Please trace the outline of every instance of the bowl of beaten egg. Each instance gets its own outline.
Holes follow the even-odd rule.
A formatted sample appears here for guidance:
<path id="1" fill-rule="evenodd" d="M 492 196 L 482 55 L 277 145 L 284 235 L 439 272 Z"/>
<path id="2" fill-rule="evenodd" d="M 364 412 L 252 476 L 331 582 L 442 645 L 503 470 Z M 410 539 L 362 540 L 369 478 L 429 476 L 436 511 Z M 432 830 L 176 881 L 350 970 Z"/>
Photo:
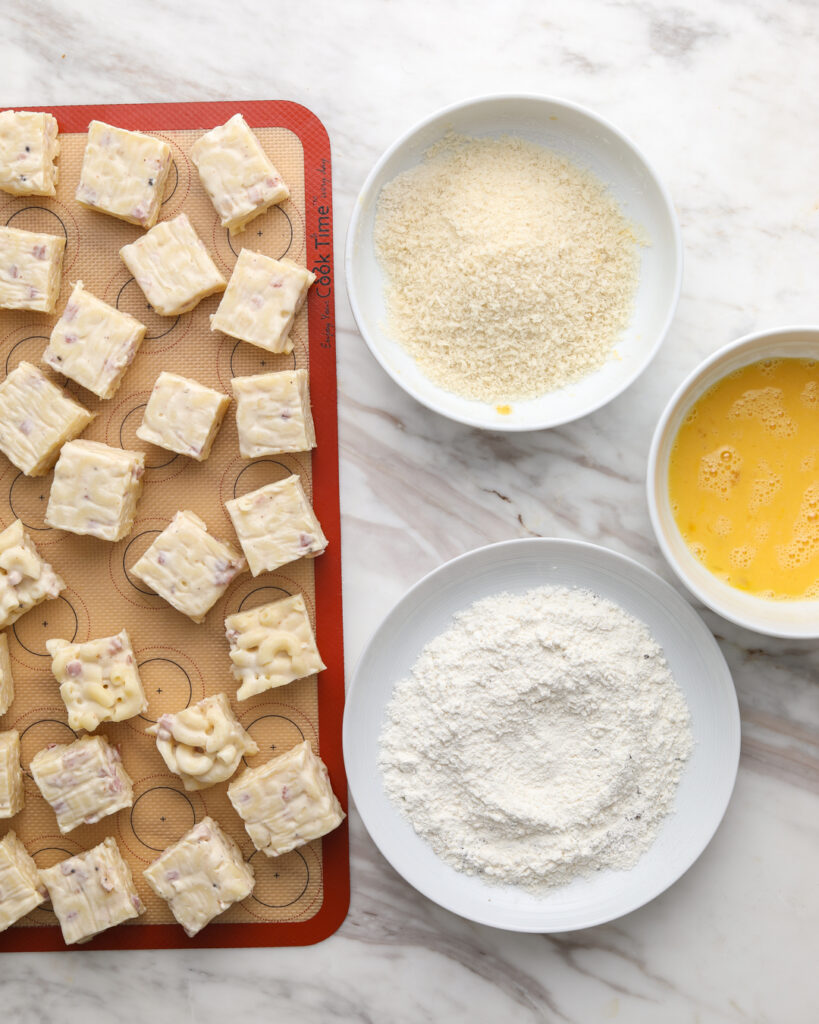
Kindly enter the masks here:
<path id="1" fill-rule="evenodd" d="M 660 547 L 680 579 L 697 598 L 725 618 L 757 632 L 784 638 L 819 638 L 819 327 L 785 327 L 746 336 L 720 350 L 698 367 L 675 393 L 659 422 L 650 450 L 647 483 L 650 514 Z"/>
<path id="2" fill-rule="evenodd" d="M 354 208 L 347 237 L 346 278 L 351 307 L 362 336 L 380 365 L 408 394 L 437 413 L 472 426 L 501 431 L 523 431 L 552 427 L 587 415 L 618 395 L 647 367 L 666 335 L 679 297 L 682 268 L 681 235 L 671 199 L 651 166 L 634 144 L 603 118 L 570 102 L 541 96 L 511 95 L 477 98 L 446 108 L 412 128 L 381 157 L 363 185 Z"/>

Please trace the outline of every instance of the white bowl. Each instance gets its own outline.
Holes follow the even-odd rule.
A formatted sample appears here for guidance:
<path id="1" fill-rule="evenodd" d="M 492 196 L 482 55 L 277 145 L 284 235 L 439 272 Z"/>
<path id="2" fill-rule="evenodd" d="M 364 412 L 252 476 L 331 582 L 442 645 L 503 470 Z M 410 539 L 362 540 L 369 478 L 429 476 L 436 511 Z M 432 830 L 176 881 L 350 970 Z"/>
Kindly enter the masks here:
<path id="1" fill-rule="evenodd" d="M 476 427 L 512 431 L 543 429 L 574 420 L 599 408 L 622 392 L 649 364 L 667 333 L 678 301 L 682 274 L 682 245 L 679 226 L 669 194 L 639 149 L 612 125 L 590 111 L 566 101 L 531 94 L 482 97 L 448 107 L 412 128 L 387 150 L 370 173 L 359 194 L 349 226 L 346 249 L 346 280 L 351 305 L 359 330 L 373 354 L 392 379 L 418 401 L 444 416 Z M 473 136 L 517 135 L 560 153 L 591 171 L 608 186 L 627 217 L 639 228 L 649 243 L 640 249 L 640 277 L 632 321 L 615 346 L 617 355 L 597 371 L 578 382 L 535 399 L 511 403 L 512 413 L 502 415 L 494 404 L 461 398 L 432 383 L 421 371 L 412 357 L 387 333 L 383 275 L 376 257 L 373 235 L 378 197 L 383 186 L 400 174 L 420 163 L 426 150 L 450 130 Z"/>
<path id="2" fill-rule="evenodd" d="M 344 756 L 351 791 L 367 830 L 387 860 L 416 889 L 445 908 L 477 922 L 516 931 L 555 932 L 594 926 L 633 911 L 661 893 L 685 872 L 705 848 L 723 817 L 734 783 L 739 759 L 740 723 L 736 697 L 729 669 L 711 633 L 686 601 L 669 585 L 634 561 L 606 549 L 579 542 L 539 538 L 505 542 L 478 549 L 444 564 L 410 589 L 378 628 L 357 665 L 348 695 L 344 719 Z M 541 896 L 515 888 L 495 886 L 458 872 L 440 860 L 386 796 L 378 767 L 379 739 L 394 684 L 407 675 L 425 645 L 449 625 L 455 613 L 483 597 L 505 591 L 520 593 L 542 584 L 585 587 L 613 601 L 647 624 L 655 640 L 660 644 L 690 709 L 695 746 L 679 783 L 674 812 L 666 818 L 654 844 L 629 872 L 602 871 Z"/>
<path id="3" fill-rule="evenodd" d="M 707 390 L 728 374 L 746 365 L 774 356 L 819 359 L 819 327 L 792 326 L 747 335 L 721 349 L 706 360 L 680 385 L 665 409 L 655 431 L 649 455 L 647 478 L 648 505 L 654 530 L 664 555 L 682 582 L 696 598 L 725 618 L 748 629 L 768 635 L 786 638 L 819 638 L 819 601 L 775 601 L 763 599 L 734 588 L 716 577 L 693 555 L 678 528 L 671 508 L 668 490 L 668 467 L 671 450 L 678 431 L 688 410 Z"/>

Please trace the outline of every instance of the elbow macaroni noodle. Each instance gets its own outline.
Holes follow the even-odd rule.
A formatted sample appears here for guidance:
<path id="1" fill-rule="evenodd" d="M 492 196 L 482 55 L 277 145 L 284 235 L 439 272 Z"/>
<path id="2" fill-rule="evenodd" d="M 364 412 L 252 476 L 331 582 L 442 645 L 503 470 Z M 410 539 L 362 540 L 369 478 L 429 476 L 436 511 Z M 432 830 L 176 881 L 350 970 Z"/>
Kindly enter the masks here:
<path id="1" fill-rule="evenodd" d="M 269 689 L 284 685 L 296 679 L 324 670 L 325 666 L 318 651 L 302 594 L 297 594 L 288 598 L 229 616 L 225 622 L 233 674 L 240 684 L 237 695 L 240 701 Z"/>
<path id="2" fill-rule="evenodd" d="M 243 755 L 258 753 L 258 746 L 242 727 L 232 712 L 227 696 L 221 693 L 205 699 L 177 713 L 162 715 L 157 723 L 145 731 L 156 737 L 157 748 L 171 771 L 180 776 L 187 790 L 199 790 L 226 780 L 234 773 Z"/>
<path id="3" fill-rule="evenodd" d="M 59 639 L 47 640 L 46 647 L 52 658 L 52 671 L 60 686 L 60 692 L 67 709 L 71 728 L 93 732 L 102 721 L 120 722 L 147 710 L 147 704 L 127 630 L 122 630 L 118 635 L 78 644 Z"/>

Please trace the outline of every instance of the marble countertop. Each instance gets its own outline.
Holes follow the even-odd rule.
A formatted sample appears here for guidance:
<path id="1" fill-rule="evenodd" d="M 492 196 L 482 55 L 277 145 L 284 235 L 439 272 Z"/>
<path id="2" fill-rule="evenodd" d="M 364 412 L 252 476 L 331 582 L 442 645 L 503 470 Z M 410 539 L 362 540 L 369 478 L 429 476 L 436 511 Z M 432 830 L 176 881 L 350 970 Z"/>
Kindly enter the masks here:
<path id="1" fill-rule="evenodd" d="M 640 144 L 667 183 L 681 216 L 686 252 L 685 282 L 677 317 L 660 354 L 640 380 L 610 406 L 576 424 L 536 435 L 488 435 L 437 418 L 401 393 L 375 363 L 355 330 L 340 277 L 337 299 L 346 644 L 349 669 L 386 608 L 422 574 L 454 555 L 491 541 L 535 534 L 586 539 L 628 554 L 672 580 L 654 540 L 643 495 L 646 454 L 653 425 L 676 383 L 706 355 L 748 330 L 816 320 L 819 237 L 819 18 L 815 0 L 674 0 L 450 1 L 349 0 L 300 13 L 283 2 L 134 0 L 116 7 L 102 0 L 34 0 L 4 8 L 0 60 L 2 105 L 214 99 L 293 99 L 311 108 L 325 122 L 333 147 L 338 266 L 353 199 L 373 161 L 400 132 L 435 109 L 468 96 L 498 91 L 551 93 L 593 107 Z M 10 1023 L 239 1019 L 314 1022 L 448 1021 L 808 1024 L 816 1019 L 819 807 L 819 645 L 765 639 L 703 612 L 734 672 L 743 716 L 742 762 L 734 798 L 712 845 L 678 884 L 648 906 L 610 925 L 561 936 L 518 936 L 470 924 L 439 909 L 411 890 L 380 857 L 352 810 L 352 910 L 338 934 L 314 948 L 10 955 L 0 958 L 0 1006 Z"/>

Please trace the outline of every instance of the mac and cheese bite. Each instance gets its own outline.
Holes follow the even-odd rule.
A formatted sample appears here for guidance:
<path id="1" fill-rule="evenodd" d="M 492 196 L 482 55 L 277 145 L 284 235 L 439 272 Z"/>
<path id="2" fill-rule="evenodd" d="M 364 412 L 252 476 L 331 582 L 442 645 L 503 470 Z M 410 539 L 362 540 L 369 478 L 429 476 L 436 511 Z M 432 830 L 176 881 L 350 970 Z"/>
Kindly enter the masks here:
<path id="1" fill-rule="evenodd" d="M 210 316 L 211 330 L 217 330 L 273 353 L 289 353 L 294 348 L 290 333 L 296 315 L 302 307 L 310 287 L 315 280 L 315 275 L 288 259 L 279 260 L 242 248 L 218 310 Z"/>
<path id="2" fill-rule="evenodd" d="M 43 476 L 54 465 L 64 444 L 78 436 L 93 419 L 94 415 L 56 386 L 36 367 L 23 360 L 0 385 L 0 449 L 12 463 L 27 476 Z"/>
<path id="3" fill-rule="evenodd" d="M 328 542 L 302 487 L 299 476 L 294 474 L 280 481 L 269 484 L 225 503 L 253 577 L 264 571 L 272 571 L 283 565 L 302 557 L 315 557 L 325 550 Z"/>
<path id="4" fill-rule="evenodd" d="M 213 129 L 201 136 L 191 147 L 190 156 L 198 171 L 203 185 L 220 218 L 221 224 L 233 234 L 243 230 L 247 223 L 273 205 L 283 202 L 289 198 L 290 193 L 278 172 L 263 150 L 261 145 L 241 114 L 237 113 L 224 124 Z"/>
<path id="5" fill-rule="evenodd" d="M 170 771 L 181 778 L 186 790 L 192 791 L 204 789 L 229 778 L 234 774 L 242 757 L 258 753 L 258 746 L 237 720 L 224 692 L 202 700 L 178 712 L 162 714 L 156 724 L 145 731 L 155 737 L 158 750 Z"/>
<path id="6" fill-rule="evenodd" d="M 86 207 L 147 229 L 156 223 L 162 201 L 165 184 L 172 162 L 171 148 L 166 142 L 152 136 L 116 127 L 93 119 L 89 124 L 79 183 L 75 195 L 76 200 Z"/>
<path id="7" fill-rule="evenodd" d="M 244 861 L 238 845 L 224 832 L 216 821 L 208 816 L 198 823 L 178 841 L 166 849 L 142 874 L 157 895 L 167 901 L 172 913 L 189 937 L 193 937 L 215 917 L 249 895 L 254 887 L 255 879 L 252 867 Z"/>
<path id="8" fill-rule="evenodd" d="M 28 310 L 49 313 L 53 312 L 61 287 L 62 262 L 66 243 L 65 237 L 2 226 L 0 230 L 0 308 Z"/>
<path id="9" fill-rule="evenodd" d="M 154 310 L 162 316 L 175 316 L 191 310 L 205 297 L 225 289 L 226 283 L 186 215 L 182 213 L 173 219 L 161 222 L 134 242 L 120 249 L 120 256 Z"/>
<path id="10" fill-rule="evenodd" d="M 60 693 L 68 712 L 69 726 L 75 730 L 83 729 L 92 733 L 102 722 L 119 722 L 145 712 L 147 704 L 128 632 L 124 629 L 116 635 L 79 643 L 72 643 L 63 639 L 48 639 L 45 646 L 52 658 L 52 671 L 60 686 Z"/>
<path id="11" fill-rule="evenodd" d="M 176 513 L 172 521 L 159 535 L 132 568 L 131 572 L 153 589 L 173 607 L 197 623 L 203 622 L 208 611 L 217 602 L 233 579 L 246 568 L 246 561 L 234 548 L 210 535 L 203 520 L 190 511 L 183 510 Z"/>
<path id="12" fill-rule="evenodd" d="M 345 815 L 331 788 L 328 771 L 324 763 L 313 751 L 309 741 L 304 741 L 286 753 L 254 769 L 248 769 L 228 787 L 228 797 L 245 824 L 246 830 L 257 849 L 269 857 L 280 856 L 328 833 L 342 823 Z"/>
<path id="13" fill-rule="evenodd" d="M 16 729 L 0 733 L 0 818 L 8 818 L 12 817 L 22 810 L 25 804 L 24 781 L 20 758 L 21 753 L 20 734 Z"/>
<path id="14" fill-rule="evenodd" d="M 131 531 L 139 498 L 142 492 L 145 457 L 143 453 L 117 448 L 98 442 L 78 440 L 64 445 L 56 466 L 45 517 L 46 525 L 80 535 L 88 535 L 112 542 L 121 540 Z"/>
<path id="15" fill-rule="evenodd" d="M 43 112 L 5 110 L 0 113 L 0 190 L 16 196 L 55 196 L 58 172 L 55 162 L 59 152 L 58 124 L 53 115 Z"/>
<path id="16" fill-rule="evenodd" d="M 5 930 L 45 901 L 47 897 L 47 891 L 34 861 L 14 831 L 9 831 L 0 842 L 0 932 Z"/>
<path id="17" fill-rule="evenodd" d="M 92 824 L 133 804 L 133 784 L 122 764 L 118 749 L 101 736 L 84 736 L 71 744 L 52 744 L 37 753 L 30 763 L 31 774 L 43 797 L 53 810 L 61 833 L 65 834 L 82 824 Z"/>
<path id="18" fill-rule="evenodd" d="M 142 422 L 136 432 L 140 439 L 201 462 L 207 459 L 230 401 L 227 395 L 192 380 L 164 370 L 156 380 L 144 413 Z"/>
<path id="19" fill-rule="evenodd" d="M 102 399 L 110 398 L 117 390 L 126 371 L 132 362 L 146 333 L 146 327 L 133 317 L 107 304 L 85 289 L 81 280 L 74 287 L 64 311 L 51 332 L 49 343 L 41 359 L 56 372 L 66 376 Z"/>
<path id="20" fill-rule="evenodd" d="M 228 616 L 225 621 L 226 635 L 230 645 L 231 671 L 240 684 L 236 698 L 243 700 L 270 689 L 284 685 L 294 680 L 322 671 L 326 668 L 318 651 L 303 596 L 297 594 L 290 597 Z"/>
<path id="21" fill-rule="evenodd" d="M 145 909 L 134 886 L 131 870 L 122 857 L 114 837 L 107 837 L 103 842 L 86 852 L 66 859 L 39 873 L 46 886 L 66 944 L 81 943 L 114 926 L 144 913 Z"/>
<path id="22" fill-rule="evenodd" d="M 0 533 L 0 628 L 10 625 L 31 609 L 48 599 L 57 597 L 65 587 L 64 581 L 40 555 L 21 521 L 18 519 Z"/>
<path id="23" fill-rule="evenodd" d="M 14 682 L 8 645 L 8 639 L 4 631 L 0 636 L 0 715 L 4 715 L 14 700 Z"/>
<path id="24" fill-rule="evenodd" d="M 240 452 L 245 458 L 257 458 L 264 455 L 311 450 L 316 446 L 315 430 L 310 406 L 308 370 L 303 369 L 232 378 L 231 385 L 237 405 L 236 415 Z"/>

